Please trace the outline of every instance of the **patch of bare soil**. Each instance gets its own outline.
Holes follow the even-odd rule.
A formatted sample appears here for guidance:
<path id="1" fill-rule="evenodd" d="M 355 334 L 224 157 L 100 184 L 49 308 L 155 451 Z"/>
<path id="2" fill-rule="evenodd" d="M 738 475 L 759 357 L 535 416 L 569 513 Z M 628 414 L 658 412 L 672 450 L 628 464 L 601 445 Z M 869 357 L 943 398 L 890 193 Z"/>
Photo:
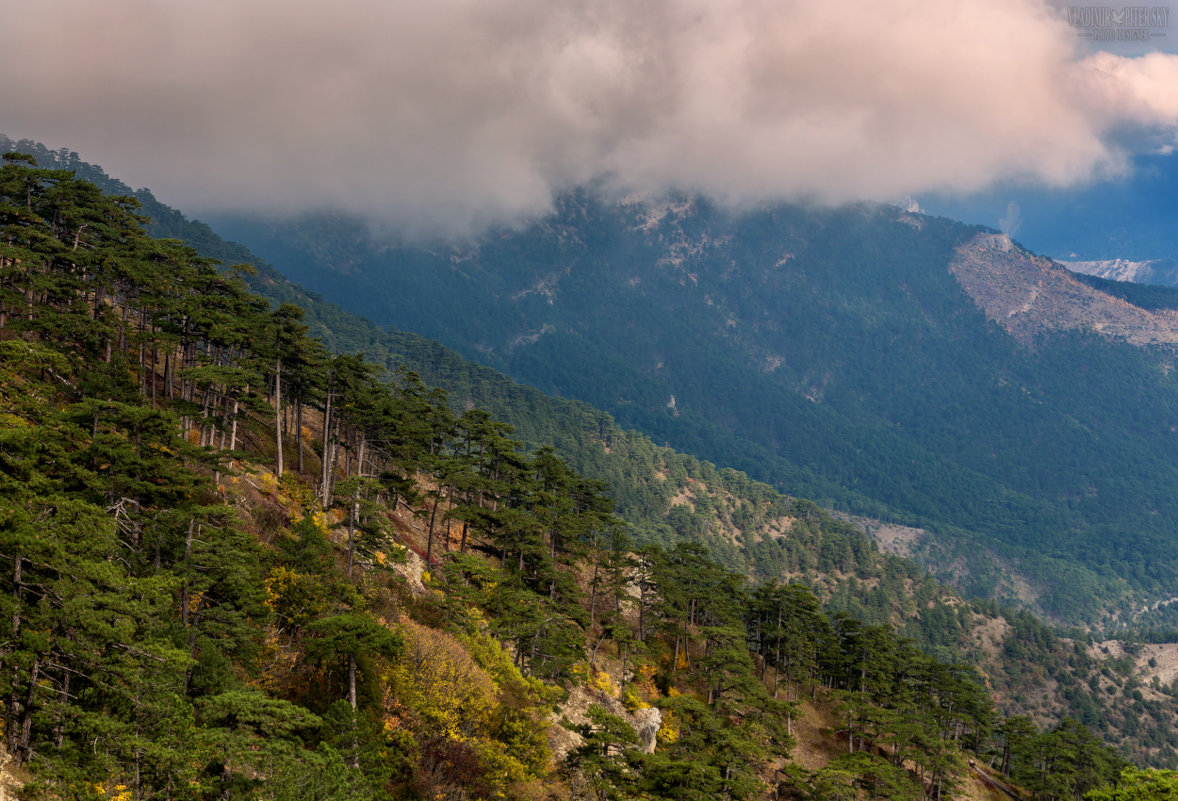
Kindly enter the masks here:
<path id="1" fill-rule="evenodd" d="M 926 530 L 884 522 L 873 518 L 850 515 L 834 511 L 832 515 L 854 525 L 876 543 L 881 552 L 907 558 L 911 558 L 917 545 L 926 537 Z"/>
<path id="2" fill-rule="evenodd" d="M 19 798 L 22 789 L 29 778 L 23 768 L 14 768 L 11 764 L 11 759 L 4 745 L 0 743 L 0 801 L 15 801 Z"/>
<path id="3" fill-rule="evenodd" d="M 1139 644 L 1137 654 L 1134 658 L 1136 676 L 1144 683 L 1149 685 L 1156 676 L 1161 686 L 1168 687 L 1178 678 L 1178 643 Z M 1127 653 L 1123 643 L 1116 639 L 1088 645 L 1087 653 L 1090 657 L 1099 660 L 1116 659 L 1123 658 Z"/>
<path id="4" fill-rule="evenodd" d="M 968 801 L 1011 801 L 1012 795 L 1000 788 L 1004 783 L 1000 777 L 995 775 L 984 766 L 975 764 L 971 762 L 968 777 L 953 794 L 953 798 Z"/>
<path id="5" fill-rule="evenodd" d="M 391 569 L 405 578 L 407 586 L 414 595 L 424 595 L 426 591 L 423 581 L 423 576 L 425 572 L 425 560 L 416 553 L 410 550 L 407 554 L 407 558 L 405 564 L 390 564 Z"/>
<path id="6" fill-rule="evenodd" d="M 987 658 L 997 658 L 1002 652 L 1004 642 L 1010 631 L 1011 627 L 1007 620 L 1001 616 L 991 618 L 984 618 L 984 622 L 974 628 L 971 633 L 972 638 L 975 644 Z"/>
<path id="7" fill-rule="evenodd" d="M 687 507 L 693 514 L 696 509 L 694 492 L 689 488 L 682 488 L 670 501 L 668 506 L 673 507 L 677 505 L 681 505 Z"/>
<path id="8" fill-rule="evenodd" d="M 1141 647 L 1141 651 L 1137 658 L 1137 668 L 1145 683 L 1150 683 L 1154 677 L 1158 678 L 1160 684 L 1164 687 L 1170 686 L 1178 677 L 1178 643 L 1164 643 L 1162 644 L 1146 644 Z"/>
<path id="9" fill-rule="evenodd" d="M 925 530 L 892 524 L 877 522 L 866 527 L 866 532 L 877 544 L 882 552 L 906 558 L 913 556 L 914 548 L 924 536 Z"/>
<path id="10" fill-rule="evenodd" d="M 1090 644 L 1087 648 L 1087 652 L 1088 656 L 1096 660 L 1101 661 L 1111 658 L 1121 658 L 1125 653 L 1122 641 L 1110 640 L 1102 642 Z"/>
<path id="11" fill-rule="evenodd" d="M 837 757 L 845 753 L 847 745 L 836 738 L 837 723 L 831 710 L 824 705 L 815 703 L 808 699 L 803 698 L 799 709 L 800 717 L 793 722 L 792 731 L 797 743 L 791 754 L 791 761 L 811 771 L 821 769 Z"/>

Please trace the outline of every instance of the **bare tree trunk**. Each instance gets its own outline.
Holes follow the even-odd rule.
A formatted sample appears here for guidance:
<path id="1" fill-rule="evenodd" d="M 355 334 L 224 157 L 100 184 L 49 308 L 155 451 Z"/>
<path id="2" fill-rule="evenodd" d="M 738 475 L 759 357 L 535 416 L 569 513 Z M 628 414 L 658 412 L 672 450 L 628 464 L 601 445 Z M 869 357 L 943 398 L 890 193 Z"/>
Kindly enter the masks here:
<path id="1" fill-rule="evenodd" d="M 330 445 L 330 435 L 332 393 L 330 389 L 331 378 L 329 370 L 328 379 L 328 386 L 323 424 L 322 450 L 321 501 L 322 508 L 326 510 L 330 504 L 330 488 L 329 483 L 331 458 Z"/>
<path id="2" fill-rule="evenodd" d="M 239 400 L 235 397 L 233 404 L 233 414 L 230 426 L 230 431 L 229 450 L 232 451 L 236 450 L 238 418 L 239 408 Z M 245 391 L 248 393 L 248 384 Z"/>
<path id="3" fill-rule="evenodd" d="M 276 476 L 281 477 L 283 473 L 283 451 L 282 428 L 281 383 L 281 357 L 277 357 L 276 361 L 275 384 L 275 428 L 277 449 L 276 466 Z"/>
<path id="4" fill-rule="evenodd" d="M 19 708 L 19 665 L 13 664 L 11 691 L 8 706 L 8 751 L 11 755 L 16 753 L 18 738 L 17 724 Z M 21 596 L 23 555 L 19 550 L 16 556 L 13 577 L 13 593 L 14 609 L 12 617 L 12 639 L 16 640 L 19 634 L 22 620 L 21 615 Z"/>
<path id="5" fill-rule="evenodd" d="M 357 719 L 357 693 L 356 670 L 356 660 L 354 654 L 349 654 L 348 660 L 349 676 L 349 693 L 348 698 L 352 711 L 352 748 L 353 752 L 352 769 L 359 769 L 360 765 L 359 758 L 358 732 L 356 731 Z"/>
<path id="6" fill-rule="evenodd" d="M 302 474 L 304 470 L 304 456 L 302 432 L 302 401 L 300 397 L 296 402 L 296 431 L 297 453 L 297 469 L 298 473 Z"/>
<path id="7" fill-rule="evenodd" d="M 359 513 L 359 490 L 353 496 L 352 502 L 349 506 L 348 528 L 347 551 L 346 576 L 350 580 L 352 577 L 355 549 L 355 520 Z"/>
<path id="8" fill-rule="evenodd" d="M 33 707 L 35 699 L 35 694 L 39 678 L 40 658 L 35 656 L 31 669 L 28 687 L 20 724 L 20 733 L 16 751 L 11 754 L 17 766 L 26 762 L 31 755 L 30 747 L 33 718 Z"/>
<path id="9" fill-rule="evenodd" d="M 600 559 L 600 554 L 595 548 L 595 556 L 593 573 L 591 581 L 591 591 L 589 601 L 590 620 L 589 625 L 591 629 L 594 624 L 595 619 L 597 588 L 598 590 L 598 582 Z"/>
<path id="10" fill-rule="evenodd" d="M 435 495 L 434 502 L 428 528 L 427 540 L 426 569 L 430 571 L 432 564 L 432 553 L 436 515 L 441 495 L 440 488 Z"/>
<path id="11" fill-rule="evenodd" d="M 349 682 L 349 688 L 348 701 L 354 713 L 357 709 L 357 692 L 356 669 L 356 660 L 354 654 L 349 654 L 348 660 Z"/>
<path id="12" fill-rule="evenodd" d="M 70 669 L 65 669 L 63 677 L 62 685 L 59 691 L 60 700 L 60 704 L 63 708 L 68 704 L 71 673 Z M 59 709 L 56 715 L 56 747 L 59 749 L 63 748 L 65 728 L 64 721 L 64 716 Z"/>
<path id="13" fill-rule="evenodd" d="M 143 751 L 139 744 L 142 736 L 142 730 L 140 716 L 140 701 L 138 694 L 135 700 L 136 710 L 136 738 L 134 764 L 134 784 L 133 801 L 139 801 L 142 797 L 141 782 L 142 784 L 142 759 Z"/>

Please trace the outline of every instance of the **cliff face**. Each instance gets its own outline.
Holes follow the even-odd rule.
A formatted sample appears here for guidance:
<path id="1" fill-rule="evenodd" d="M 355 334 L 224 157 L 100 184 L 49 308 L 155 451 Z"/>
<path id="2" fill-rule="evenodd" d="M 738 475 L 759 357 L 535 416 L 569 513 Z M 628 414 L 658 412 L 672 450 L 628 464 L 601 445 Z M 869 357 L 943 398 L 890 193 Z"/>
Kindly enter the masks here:
<path id="1" fill-rule="evenodd" d="M 1055 331 L 1086 331 L 1139 346 L 1178 344 L 1178 313 L 1171 310 L 1146 310 L 1085 284 L 1066 269 L 1050 259 L 1033 255 L 1015 246 L 1007 236 L 999 234 L 980 234 L 958 248 L 949 270 L 989 318 L 1025 344 L 1032 344 L 1038 336 Z"/>

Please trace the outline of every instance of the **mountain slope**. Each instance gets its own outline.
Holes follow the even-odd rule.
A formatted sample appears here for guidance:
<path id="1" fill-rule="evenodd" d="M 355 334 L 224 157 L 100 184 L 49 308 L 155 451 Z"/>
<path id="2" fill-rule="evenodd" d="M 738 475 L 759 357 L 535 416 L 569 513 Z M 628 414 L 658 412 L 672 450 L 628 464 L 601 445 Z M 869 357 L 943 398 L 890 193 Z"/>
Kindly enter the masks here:
<path id="1" fill-rule="evenodd" d="M 657 444 L 639 433 L 623 429 L 607 414 L 581 402 L 548 396 L 533 388 L 516 383 L 503 374 L 470 361 L 434 341 L 393 329 L 384 329 L 328 303 L 292 283 L 241 245 L 223 240 L 208 227 L 159 202 L 148 189 L 134 190 L 67 150 L 53 151 L 28 140 L 17 142 L 0 136 L 0 148 L 32 153 L 41 164 L 70 170 L 114 194 L 136 196 L 149 219 L 148 230 L 154 235 L 181 239 L 205 255 L 228 264 L 246 262 L 256 266 L 256 274 L 246 277 L 252 288 L 275 303 L 295 303 L 304 309 L 308 331 L 336 352 L 363 352 L 368 360 L 391 371 L 412 370 L 430 386 L 444 389 L 455 412 L 478 407 L 513 425 L 514 435 L 530 449 L 551 446 L 580 472 L 608 482 L 620 513 L 640 542 L 670 545 L 685 539 L 703 543 L 725 564 L 759 580 L 800 579 L 811 583 L 822 578 L 828 595 L 837 592 L 846 579 L 862 571 L 873 574 L 884 567 L 862 529 L 831 519 L 807 501 L 805 517 L 821 517 L 827 524 L 810 526 L 802 544 L 784 536 L 795 523 L 797 502 L 733 469 L 722 469 Z M 893 592 L 873 609 L 843 592 L 841 607 L 881 622 L 901 623 L 905 618 L 891 612 L 898 600 Z M 915 564 L 892 561 L 891 569 L 911 580 L 921 575 Z M 827 576 L 830 566 L 836 563 L 844 576 Z M 946 588 L 936 588 L 931 595 L 942 596 Z"/>
<path id="2" fill-rule="evenodd" d="M 1139 346 L 1152 345 L 1174 346 L 1178 341 L 1178 311 L 1157 305 L 1148 308 L 1130 301 L 1126 295 L 1114 293 L 1116 289 L 1078 276 L 1051 260 L 1034 256 L 1016 247 L 1006 235 L 981 234 L 958 249 L 949 269 L 986 315 L 1019 341 L 1031 345 L 1054 332 L 1094 332 L 1106 338 Z"/>
<path id="3" fill-rule="evenodd" d="M 1071 714 L 1144 764 L 1178 765 L 1173 646 L 1126 647 L 1138 656 L 1135 664 L 1118 642 L 1094 646 L 1060 638 L 1028 614 L 1005 611 L 992 604 L 967 603 L 928 577 L 911 561 L 882 556 L 861 533 L 864 528 L 895 554 L 920 554 L 939 564 L 965 561 L 969 550 L 931 532 L 859 519 L 854 526 L 833 518 L 810 502 L 791 500 L 731 469 L 721 469 L 657 446 L 641 435 L 623 431 L 605 414 L 581 403 L 552 398 L 464 359 L 439 344 L 411 334 L 383 330 L 298 289 L 239 245 L 222 241 L 208 227 L 158 203 L 146 189 L 137 193 L 156 226 L 228 261 L 255 261 L 260 265 L 254 284 L 274 302 L 297 302 L 306 309 L 308 327 L 338 350 L 365 350 L 373 362 L 394 370 L 409 365 L 432 385 L 446 387 L 456 412 L 478 406 L 515 423 L 517 436 L 533 448 L 553 444 L 581 472 L 609 482 L 619 510 L 640 542 L 673 545 L 684 540 L 703 543 L 728 566 L 761 582 L 788 580 L 812 586 L 829 610 L 848 613 L 867 624 L 897 625 L 903 634 L 946 661 L 966 661 L 978 667 L 1006 714 L 1027 714 L 1045 728 Z M 1032 601 L 1035 595 L 1009 563 L 974 559 L 975 579 L 1004 587 L 1010 596 Z M 44 164 L 74 164 L 118 195 L 131 191 L 95 167 L 23 142 Z M 419 551 L 425 548 L 424 521 L 416 522 Z M 1173 614 L 1173 604 L 1156 607 L 1154 615 Z"/>
<path id="4" fill-rule="evenodd" d="M 1031 341 L 999 327 L 950 270 L 961 246 L 990 231 L 874 205 L 820 211 L 785 205 L 732 215 L 701 200 L 609 202 L 587 191 L 564 197 L 553 214 L 517 229 L 494 231 L 476 242 L 389 246 L 356 223 L 324 218 L 290 222 L 220 221 L 217 226 L 264 255 L 281 256 L 292 277 L 350 309 L 432 338 L 548 392 L 585 400 L 663 443 L 739 469 L 789 492 L 933 532 L 917 551 L 935 571 L 974 593 L 1027 601 L 1061 620 L 1088 621 L 1166 594 L 1178 575 L 1178 547 L 1169 535 L 1178 521 L 1175 409 L 1178 392 L 1166 349 L 1143 348 L 1105 337 L 1096 326 L 1058 326 Z M 1108 293 L 1098 293 L 1059 300 L 1055 313 Z M 1016 591 L 1003 572 L 1016 572 L 1025 591 Z M 992 281 L 998 259 L 978 281 Z M 995 554 L 1004 570 L 987 567 Z"/>
<path id="5" fill-rule="evenodd" d="M 857 784 L 894 800 L 937 795 L 968 781 L 965 749 L 998 761 L 996 732 L 1006 732 L 1000 771 L 1044 796 L 1062 786 L 1072 796 L 1113 780 L 1124 760 L 1071 720 L 1040 735 L 1028 721 L 1001 722 L 975 670 L 924 654 L 890 627 L 823 611 L 809 589 L 770 581 L 757 585 L 714 562 L 696 542 L 631 551 L 599 481 L 585 481 L 545 448 L 527 455 L 483 411 L 457 417 L 410 375 L 391 382 L 359 357 L 327 354 L 307 333 L 298 309 L 250 295 L 236 270 L 219 271 L 191 247 L 145 237 L 125 198 L 110 198 L 64 171 L 26 167 L 19 156 L 0 166 L 0 491 L 0 558 L 12 562 L 0 575 L 0 695 L 4 695 L 5 767 L 32 768 L 30 795 L 198 799 L 239 797 L 365 799 L 598 797 L 669 798 L 764 798 L 780 783 L 798 793 L 833 785 L 842 798 Z M 909 583 L 896 559 L 882 565 L 854 530 L 806 502 L 787 502 L 767 492 L 742 497 L 779 516 L 766 528 L 744 508 L 743 526 L 792 543 L 850 595 L 856 579 Z M 845 731 L 846 754 L 789 764 L 798 714 Z M 953 639 L 956 614 L 933 583 L 917 579 L 919 610 L 941 611 L 943 636 Z M 1039 768 L 1062 748 L 1081 748 L 1086 765 Z M 1013 619 L 1015 640 L 1052 637 L 1025 615 Z M 706 488 L 696 487 L 671 505 L 704 505 Z"/>

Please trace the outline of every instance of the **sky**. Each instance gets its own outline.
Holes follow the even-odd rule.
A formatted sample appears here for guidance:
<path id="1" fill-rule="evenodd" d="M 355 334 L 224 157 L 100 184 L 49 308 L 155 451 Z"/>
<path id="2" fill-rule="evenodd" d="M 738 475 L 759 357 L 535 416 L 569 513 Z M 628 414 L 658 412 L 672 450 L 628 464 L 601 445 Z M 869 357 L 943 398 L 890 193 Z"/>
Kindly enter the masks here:
<path id="1" fill-rule="evenodd" d="M 1160 6 L 1169 16 L 1148 20 L 1147 41 L 1116 41 L 1120 28 L 1083 28 L 1094 19 L 1044 0 L 843 0 L 331 0 L 41 0 L 7 4 L 0 69 L 0 133 L 73 150 L 113 175 L 189 213 L 347 211 L 404 232 L 468 233 L 545 212 L 556 193 L 590 182 L 617 193 L 701 192 L 738 207 L 783 199 L 834 202 L 863 199 L 894 201 L 927 193 L 968 196 L 1002 183 L 1071 188 L 1125 173 L 1135 152 L 1164 151 L 1178 144 L 1178 15 L 1172 1 Z"/>

